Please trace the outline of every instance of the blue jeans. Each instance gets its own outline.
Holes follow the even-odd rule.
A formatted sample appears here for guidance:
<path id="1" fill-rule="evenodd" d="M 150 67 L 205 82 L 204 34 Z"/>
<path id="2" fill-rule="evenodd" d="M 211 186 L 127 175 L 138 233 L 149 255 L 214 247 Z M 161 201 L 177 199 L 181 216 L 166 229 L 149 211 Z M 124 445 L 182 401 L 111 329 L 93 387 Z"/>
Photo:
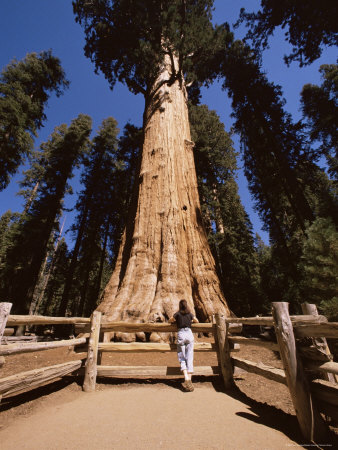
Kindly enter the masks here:
<path id="1" fill-rule="evenodd" d="M 178 359 L 180 363 L 182 371 L 186 369 L 189 373 L 193 373 L 193 359 L 194 339 L 193 334 L 191 328 L 182 328 L 178 330 L 177 339 L 177 347 Z"/>

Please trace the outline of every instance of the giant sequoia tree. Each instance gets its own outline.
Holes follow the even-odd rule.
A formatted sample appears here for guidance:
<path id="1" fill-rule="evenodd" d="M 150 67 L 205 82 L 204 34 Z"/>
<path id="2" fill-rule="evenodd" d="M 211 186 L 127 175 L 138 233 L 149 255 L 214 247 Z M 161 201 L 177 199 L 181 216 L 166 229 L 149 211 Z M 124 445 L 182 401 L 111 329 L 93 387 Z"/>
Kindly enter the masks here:
<path id="1" fill-rule="evenodd" d="M 220 43 L 232 38 L 224 26 L 213 26 L 211 20 L 212 0 L 145 1 L 141 2 L 130 0 L 95 0 L 91 2 L 78 0 L 73 3 L 77 21 L 83 25 L 86 33 L 85 53 L 95 63 L 96 69 L 102 71 L 113 87 L 116 81 L 123 81 L 133 93 L 142 93 L 145 98 L 145 105 L 143 129 L 144 139 L 141 162 L 130 213 L 113 275 L 105 290 L 99 309 L 112 319 L 132 321 L 164 321 L 176 311 L 179 299 L 185 298 L 201 320 L 207 320 L 217 311 L 229 314 L 216 272 L 214 262 L 202 223 L 193 152 L 194 145 L 191 140 L 187 104 L 186 84 L 194 81 L 205 82 L 209 80 L 198 78 L 195 68 L 203 63 Z M 150 339 L 159 339 L 155 334 Z"/>

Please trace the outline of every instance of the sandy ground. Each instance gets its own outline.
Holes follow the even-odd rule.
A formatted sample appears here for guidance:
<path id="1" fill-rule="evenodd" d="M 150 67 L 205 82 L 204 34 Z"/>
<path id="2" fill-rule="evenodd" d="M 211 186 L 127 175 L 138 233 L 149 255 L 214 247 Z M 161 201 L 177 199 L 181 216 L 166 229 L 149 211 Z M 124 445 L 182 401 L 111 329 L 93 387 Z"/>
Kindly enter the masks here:
<path id="1" fill-rule="evenodd" d="M 65 377 L 47 385 L 15 396 L 2 399 L 0 406 L 0 450 L 28 449 L 33 450 L 93 449 L 97 450 L 112 449 L 215 449 L 219 450 L 270 449 L 277 450 L 304 445 L 287 387 L 254 374 L 242 372 L 235 377 L 236 387 L 233 391 L 224 393 L 221 377 L 194 377 L 195 391 L 187 394 L 181 390 L 181 379 L 99 379 L 94 393 L 83 393 L 81 387 L 82 377 Z M 9 356 L 0 372 L 0 378 L 24 371 L 72 360 L 82 356 L 63 349 Z M 126 353 L 104 354 L 102 364 L 107 365 L 160 365 L 177 366 L 177 356 L 173 353 L 127 354 Z M 242 345 L 238 356 L 281 368 L 281 363 L 276 354 L 263 348 Z M 195 353 L 195 365 L 217 365 L 216 353 Z"/>
<path id="2" fill-rule="evenodd" d="M 0 450 L 12 450 L 16 448 L 33 450 L 74 449 L 220 449 L 242 450 L 247 449 L 281 449 L 293 447 L 300 448 L 300 438 L 291 431 L 295 424 L 289 425 L 290 417 L 284 413 L 273 411 L 271 407 L 258 405 L 250 400 L 244 402 L 239 393 L 235 391 L 229 395 L 221 391 L 210 382 L 196 383 L 195 391 L 191 393 L 182 392 L 179 381 L 162 383 L 130 383 L 118 385 L 98 386 L 98 391 L 89 394 L 73 388 L 68 389 L 68 395 L 55 393 L 46 396 L 32 414 L 22 416 L 0 431 Z"/>

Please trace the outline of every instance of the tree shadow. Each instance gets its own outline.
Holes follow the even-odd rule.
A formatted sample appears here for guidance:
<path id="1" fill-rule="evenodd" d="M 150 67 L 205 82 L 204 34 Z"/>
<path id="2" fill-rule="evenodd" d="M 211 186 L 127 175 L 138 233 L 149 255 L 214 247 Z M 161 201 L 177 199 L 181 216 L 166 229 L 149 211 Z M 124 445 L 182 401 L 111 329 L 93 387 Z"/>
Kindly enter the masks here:
<path id="1" fill-rule="evenodd" d="M 157 385 L 162 384 L 173 389 L 179 390 L 185 392 L 182 386 L 182 382 L 184 381 L 182 377 L 167 379 L 169 378 L 121 378 L 111 378 L 97 377 L 97 383 L 107 386 L 107 385 L 114 386 L 135 386 L 150 385 L 154 386 Z"/>
<path id="2" fill-rule="evenodd" d="M 239 389 L 236 385 L 230 390 L 225 390 L 221 379 L 212 381 L 212 384 L 215 390 L 229 396 L 234 399 L 239 401 L 247 406 L 250 412 L 240 411 L 236 413 L 236 415 L 252 421 L 258 424 L 264 425 L 281 432 L 302 447 L 307 448 L 310 446 L 320 448 L 322 447 L 313 443 L 306 442 L 304 437 L 302 436 L 296 416 L 284 412 L 274 406 L 259 402 L 249 397 Z M 333 446 L 338 445 L 336 436 L 332 433 L 327 438 L 327 442 L 320 443 L 323 447 L 327 446 L 330 448 L 338 448 Z"/>
<path id="3" fill-rule="evenodd" d="M 0 412 L 6 411 L 32 401 L 37 400 L 52 393 L 60 391 L 64 389 L 74 382 L 80 386 L 82 384 L 79 379 L 79 377 L 73 376 L 65 376 L 63 378 L 40 387 L 38 387 L 29 391 L 8 397 L 2 399 L 0 405 Z"/>

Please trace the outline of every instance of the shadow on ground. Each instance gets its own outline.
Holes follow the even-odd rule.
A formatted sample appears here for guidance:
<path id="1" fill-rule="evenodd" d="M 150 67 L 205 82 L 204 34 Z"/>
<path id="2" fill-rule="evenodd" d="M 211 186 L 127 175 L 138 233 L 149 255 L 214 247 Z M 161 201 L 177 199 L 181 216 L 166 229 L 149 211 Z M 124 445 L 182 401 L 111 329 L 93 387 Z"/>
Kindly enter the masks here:
<path id="1" fill-rule="evenodd" d="M 308 448 L 309 443 L 305 443 L 300 431 L 296 417 L 286 413 L 279 409 L 273 406 L 258 402 L 245 395 L 236 385 L 230 390 L 225 391 L 221 378 L 211 377 L 195 376 L 193 381 L 196 389 L 203 386 L 203 384 L 207 384 L 218 392 L 231 397 L 239 401 L 247 406 L 250 412 L 236 412 L 237 415 L 253 422 L 267 426 L 278 431 L 305 448 Z M 68 376 L 54 382 L 27 392 L 3 399 L 0 405 L 0 411 L 7 411 L 33 401 L 53 393 L 60 392 L 73 384 L 72 390 L 77 391 L 81 390 L 82 382 L 78 377 Z M 163 378 L 134 379 L 118 378 L 98 378 L 97 383 L 97 390 L 109 389 L 110 386 L 120 386 L 123 388 L 146 385 L 160 385 L 183 391 L 182 384 L 182 378 L 167 379 Z M 330 448 L 338 448 L 337 437 L 333 434 L 328 438 L 328 442 L 321 444 L 331 446 Z M 188 391 L 185 395 L 191 395 Z"/>

